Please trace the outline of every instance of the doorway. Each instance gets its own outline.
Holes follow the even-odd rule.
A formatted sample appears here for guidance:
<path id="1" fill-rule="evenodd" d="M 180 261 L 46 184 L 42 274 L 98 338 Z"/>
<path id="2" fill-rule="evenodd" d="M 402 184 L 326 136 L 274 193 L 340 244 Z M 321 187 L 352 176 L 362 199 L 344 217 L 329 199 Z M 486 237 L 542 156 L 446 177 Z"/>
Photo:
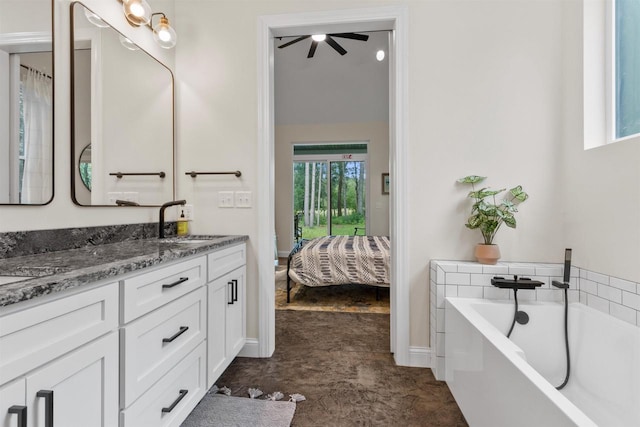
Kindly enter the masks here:
<path id="1" fill-rule="evenodd" d="M 376 8 L 317 12 L 266 16 L 259 18 L 258 43 L 258 143 L 259 149 L 258 192 L 263 195 L 258 202 L 259 211 L 257 252 L 259 273 L 259 336 L 254 348 L 246 352 L 261 357 L 270 357 L 275 349 L 275 322 L 273 254 L 274 250 L 273 232 L 275 223 L 274 204 L 274 118 L 273 77 L 274 37 L 295 35 L 301 32 L 323 32 L 392 30 L 389 58 L 391 64 L 389 85 L 390 93 L 389 135 L 390 141 L 390 231 L 392 256 L 391 319 L 391 348 L 397 365 L 410 366 L 409 341 L 409 300 L 406 192 L 407 172 L 406 137 L 407 133 L 408 29 L 408 9 L 404 6 L 391 6 Z"/>

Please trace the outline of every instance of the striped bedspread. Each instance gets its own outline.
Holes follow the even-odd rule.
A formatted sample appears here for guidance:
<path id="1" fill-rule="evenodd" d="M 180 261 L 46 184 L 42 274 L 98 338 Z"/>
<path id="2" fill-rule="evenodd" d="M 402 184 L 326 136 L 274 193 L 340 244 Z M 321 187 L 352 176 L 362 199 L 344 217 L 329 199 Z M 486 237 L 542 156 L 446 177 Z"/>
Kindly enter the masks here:
<path id="1" fill-rule="evenodd" d="M 327 236 L 310 240 L 292 257 L 289 275 L 293 281 L 308 286 L 323 286 L 349 284 L 363 284 L 388 287 L 390 283 L 390 247 L 389 238 L 385 236 Z"/>

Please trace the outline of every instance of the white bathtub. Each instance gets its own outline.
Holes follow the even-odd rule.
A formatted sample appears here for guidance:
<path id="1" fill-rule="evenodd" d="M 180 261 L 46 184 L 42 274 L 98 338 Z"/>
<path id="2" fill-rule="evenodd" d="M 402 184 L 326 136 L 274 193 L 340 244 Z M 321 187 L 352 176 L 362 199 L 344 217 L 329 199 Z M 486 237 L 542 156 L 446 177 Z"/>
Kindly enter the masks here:
<path id="1" fill-rule="evenodd" d="M 569 341 L 571 356 L 571 376 L 566 387 L 561 392 L 554 388 L 564 380 L 566 366 L 564 342 L 564 308 L 562 304 L 529 302 L 520 305 L 520 310 L 526 311 L 531 320 L 525 325 L 516 324 L 510 339 L 505 336 L 513 317 L 513 301 L 496 301 L 460 298 L 447 298 L 445 326 L 446 381 L 470 426 L 475 427 L 521 427 L 582 426 L 625 427 L 640 426 L 640 329 L 617 319 L 578 303 L 569 305 Z"/>

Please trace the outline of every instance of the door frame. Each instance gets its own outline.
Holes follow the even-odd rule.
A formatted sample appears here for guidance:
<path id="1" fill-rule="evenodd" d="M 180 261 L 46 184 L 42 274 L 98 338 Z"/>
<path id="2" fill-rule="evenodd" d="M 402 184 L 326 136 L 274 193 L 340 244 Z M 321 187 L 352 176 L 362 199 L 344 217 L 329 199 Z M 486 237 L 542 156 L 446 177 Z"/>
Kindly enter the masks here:
<path id="1" fill-rule="evenodd" d="M 405 5 L 371 8 L 322 11 L 262 16 L 258 18 L 257 40 L 258 82 L 258 204 L 258 232 L 257 253 L 259 290 L 258 301 L 258 329 L 257 357 L 270 357 L 275 349 L 275 297 L 273 260 L 275 223 L 274 146 L 275 133 L 274 110 L 274 37 L 296 35 L 302 32 L 323 32 L 393 30 L 389 48 L 390 73 L 389 90 L 390 113 L 389 117 L 390 147 L 389 156 L 391 184 L 390 193 L 390 228 L 392 263 L 391 268 L 391 350 L 397 365 L 410 366 L 410 291 L 408 269 L 408 197 L 407 192 L 408 172 L 407 152 L 408 92 L 408 9 Z"/>

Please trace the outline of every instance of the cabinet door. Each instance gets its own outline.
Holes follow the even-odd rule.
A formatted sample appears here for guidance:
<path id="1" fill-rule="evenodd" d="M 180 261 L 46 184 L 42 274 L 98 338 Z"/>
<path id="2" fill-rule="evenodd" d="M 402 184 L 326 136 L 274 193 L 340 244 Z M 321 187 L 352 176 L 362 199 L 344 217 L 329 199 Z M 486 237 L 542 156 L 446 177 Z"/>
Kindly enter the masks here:
<path id="1" fill-rule="evenodd" d="M 245 344 L 246 330 L 246 312 L 245 283 L 246 267 L 242 267 L 233 271 L 228 277 L 227 281 L 231 283 L 230 290 L 232 290 L 232 304 L 227 304 L 226 327 L 226 357 L 231 359 L 235 358 Z"/>
<path id="2" fill-rule="evenodd" d="M 29 426 L 36 427 L 52 426 L 57 427 L 117 427 L 118 423 L 118 334 L 113 332 L 46 365 L 26 377 Z M 53 402 L 53 424 L 48 419 L 47 408 L 51 398 Z"/>
<path id="3" fill-rule="evenodd" d="M 22 416 L 16 412 L 21 412 L 23 407 L 26 413 L 25 400 L 25 378 L 21 378 L 17 380 L 0 387 L 0 427 L 22 427 L 18 422 L 18 418 Z"/>
<path id="4" fill-rule="evenodd" d="M 226 367 L 225 350 L 225 322 L 228 299 L 230 296 L 228 284 L 222 280 L 216 280 L 208 285 L 208 299 L 207 310 L 208 314 L 207 337 L 207 388 L 210 388 L 222 373 Z"/>

